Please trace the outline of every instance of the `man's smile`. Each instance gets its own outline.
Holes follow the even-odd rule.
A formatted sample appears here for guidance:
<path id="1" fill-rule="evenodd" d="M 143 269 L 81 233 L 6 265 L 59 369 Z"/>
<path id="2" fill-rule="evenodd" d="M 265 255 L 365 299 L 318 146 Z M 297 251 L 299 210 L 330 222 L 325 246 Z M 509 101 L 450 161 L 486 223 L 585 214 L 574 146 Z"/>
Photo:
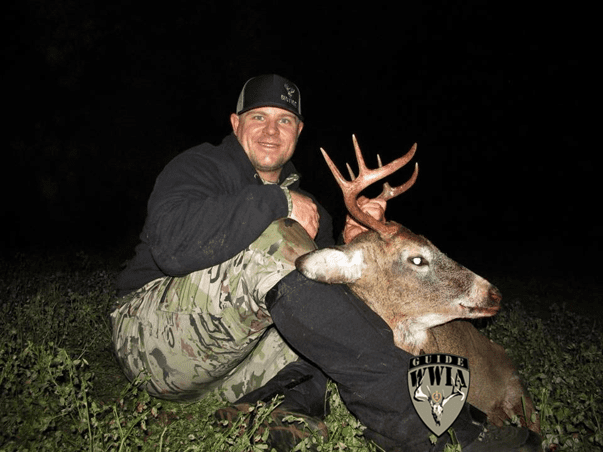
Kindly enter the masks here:
<path id="1" fill-rule="evenodd" d="M 263 147 L 273 149 L 280 147 L 280 143 L 276 142 L 259 141 L 258 144 Z"/>

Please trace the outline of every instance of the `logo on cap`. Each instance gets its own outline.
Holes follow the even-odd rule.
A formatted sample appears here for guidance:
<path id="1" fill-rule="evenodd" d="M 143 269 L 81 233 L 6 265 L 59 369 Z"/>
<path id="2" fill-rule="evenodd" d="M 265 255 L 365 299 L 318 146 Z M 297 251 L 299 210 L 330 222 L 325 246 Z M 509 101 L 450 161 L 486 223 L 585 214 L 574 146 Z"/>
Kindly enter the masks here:
<path id="1" fill-rule="evenodd" d="M 294 93 L 295 93 L 295 89 L 289 86 L 289 84 L 285 83 L 284 86 L 287 92 L 289 97 L 291 98 Z"/>
<path id="2" fill-rule="evenodd" d="M 281 100 L 282 100 L 291 104 L 295 108 L 297 108 L 297 101 L 292 98 L 292 97 L 295 93 L 296 90 L 288 84 L 286 83 L 285 82 L 284 87 L 287 92 L 287 97 L 283 94 L 281 94 Z"/>

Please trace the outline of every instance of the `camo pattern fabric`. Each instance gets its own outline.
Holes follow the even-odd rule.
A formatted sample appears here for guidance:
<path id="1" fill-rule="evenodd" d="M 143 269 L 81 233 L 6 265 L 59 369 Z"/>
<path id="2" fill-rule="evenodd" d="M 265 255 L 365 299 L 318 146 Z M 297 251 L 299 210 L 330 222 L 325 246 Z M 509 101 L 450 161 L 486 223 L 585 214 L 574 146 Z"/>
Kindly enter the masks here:
<path id="1" fill-rule="evenodd" d="M 181 277 L 166 277 L 150 282 L 141 289 L 120 299 L 118 306 L 111 314 L 114 347 L 119 361 L 129 379 L 149 377 L 146 389 L 157 397 L 175 400 L 197 400 L 213 390 L 231 402 L 262 386 L 284 367 L 297 359 L 297 355 L 287 346 L 274 327 L 265 303 L 265 296 L 270 289 L 295 268 L 294 263 L 297 257 L 315 249 L 315 244 L 299 224 L 289 218 L 273 222 L 260 237 L 246 249 L 222 264 Z"/>

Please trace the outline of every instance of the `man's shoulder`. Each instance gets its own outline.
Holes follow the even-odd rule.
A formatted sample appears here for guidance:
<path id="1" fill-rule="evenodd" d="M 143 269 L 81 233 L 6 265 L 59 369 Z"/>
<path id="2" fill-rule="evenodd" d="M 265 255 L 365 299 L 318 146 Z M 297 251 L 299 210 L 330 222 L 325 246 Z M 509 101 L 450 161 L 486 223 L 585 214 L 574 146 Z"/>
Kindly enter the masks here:
<path id="1" fill-rule="evenodd" d="M 165 166 L 158 179 L 170 182 L 177 181 L 187 181 L 187 183 L 202 183 L 219 180 L 239 184 L 243 181 L 253 180 L 254 171 L 245 154 L 241 149 L 235 136 L 233 141 L 231 136 L 227 136 L 220 144 L 203 143 L 187 149 L 175 157 Z"/>
<path id="2" fill-rule="evenodd" d="M 236 161 L 237 147 L 228 136 L 220 144 L 214 144 L 210 142 L 199 144 L 187 149 L 174 157 L 166 166 L 186 167 L 191 165 L 196 166 L 197 164 L 222 166 L 227 165 Z"/>
<path id="3" fill-rule="evenodd" d="M 195 157 L 204 158 L 210 158 L 214 156 L 222 156 L 229 155 L 237 151 L 236 144 L 229 135 L 223 139 L 220 143 L 216 144 L 213 142 L 204 142 L 187 149 L 179 154 L 175 159 Z"/>

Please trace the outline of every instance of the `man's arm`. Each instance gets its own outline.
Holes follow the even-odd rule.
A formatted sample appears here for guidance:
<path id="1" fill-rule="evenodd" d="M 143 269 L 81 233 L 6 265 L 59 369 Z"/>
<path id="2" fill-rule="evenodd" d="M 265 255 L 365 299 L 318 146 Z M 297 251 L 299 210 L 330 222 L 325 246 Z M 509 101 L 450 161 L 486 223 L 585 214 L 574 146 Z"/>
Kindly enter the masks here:
<path id="1" fill-rule="evenodd" d="M 308 198 L 316 207 L 319 219 L 318 220 L 318 230 L 316 236 L 313 238 L 318 248 L 322 248 L 336 245 L 335 242 L 333 232 L 333 221 L 331 216 L 321 204 L 317 202 L 313 195 L 301 189 L 295 189 L 295 191 Z M 294 215 L 290 216 L 294 219 L 296 219 Z"/>
<path id="2" fill-rule="evenodd" d="M 300 223 L 310 237 L 314 240 L 318 232 L 320 216 L 318 212 L 318 208 L 312 199 L 300 193 L 291 190 L 292 210 L 290 217 Z"/>
<path id="3" fill-rule="evenodd" d="M 191 154 L 177 159 L 167 166 L 158 178 L 149 202 L 145 232 L 154 260 L 164 273 L 175 276 L 183 275 L 221 263 L 237 254 L 255 240 L 274 220 L 287 216 L 288 206 L 286 197 L 280 187 L 274 185 L 244 184 L 236 174 L 224 175 L 224 169 L 209 160 L 204 160 L 199 155 Z"/>

